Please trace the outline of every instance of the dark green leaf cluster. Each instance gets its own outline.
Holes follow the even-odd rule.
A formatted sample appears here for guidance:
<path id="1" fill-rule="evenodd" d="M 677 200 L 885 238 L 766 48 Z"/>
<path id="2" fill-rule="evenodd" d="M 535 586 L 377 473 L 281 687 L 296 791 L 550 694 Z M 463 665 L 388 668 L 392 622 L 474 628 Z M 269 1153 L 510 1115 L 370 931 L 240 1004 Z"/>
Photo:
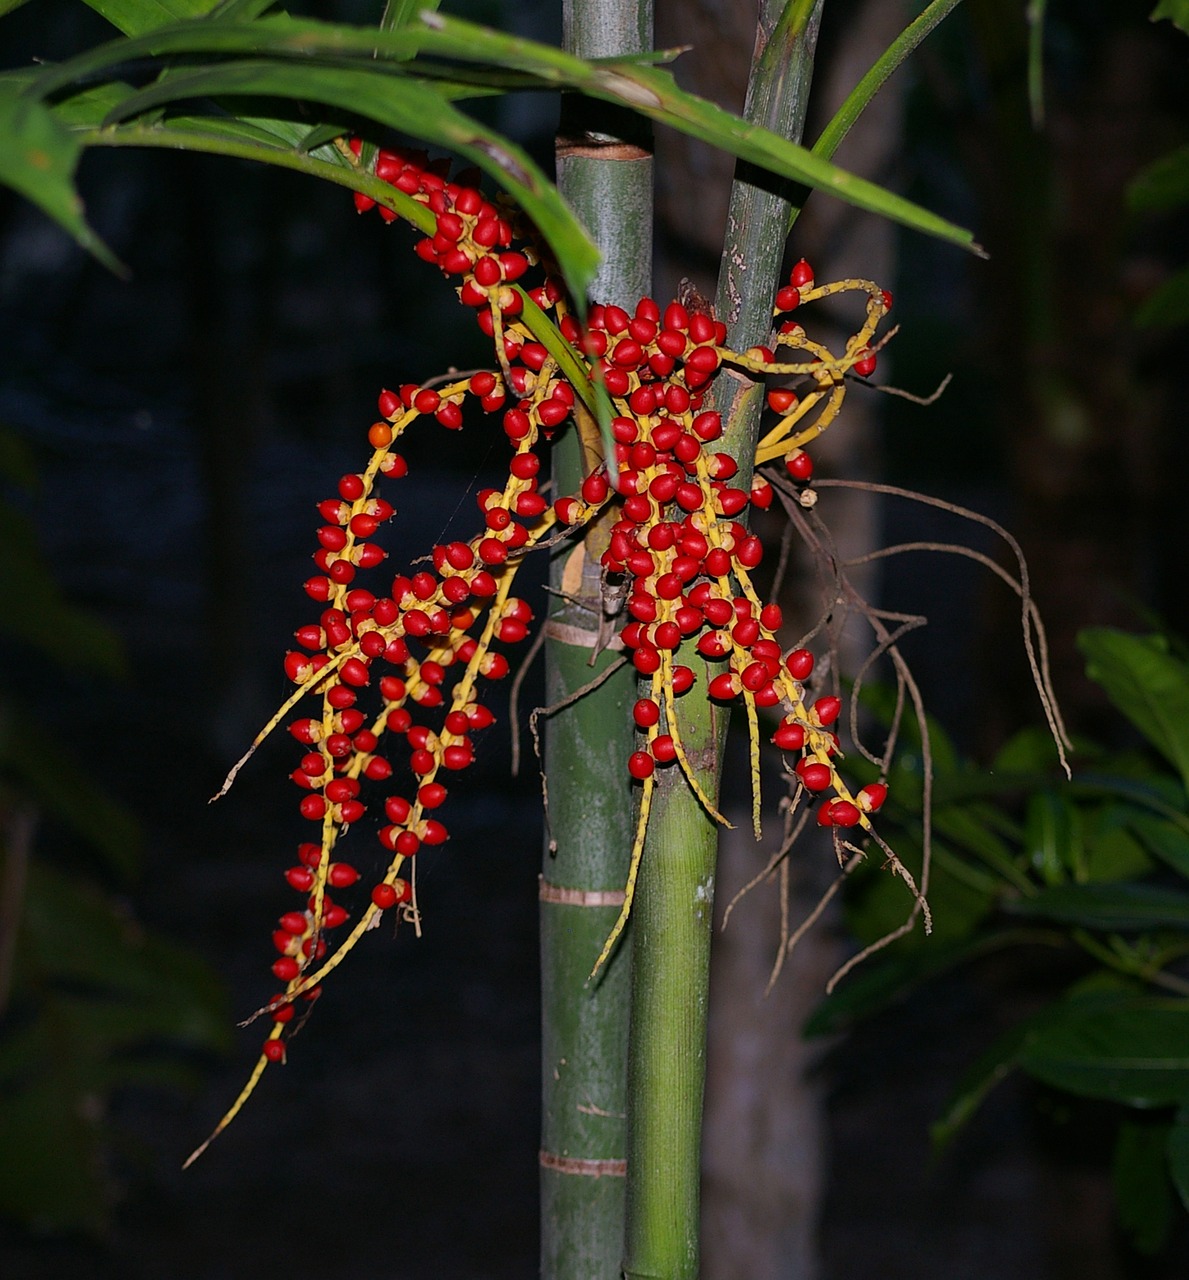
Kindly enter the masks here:
<path id="1" fill-rule="evenodd" d="M 1189 759 L 1189 663 L 1161 636 L 1140 637 L 1096 628 L 1079 636 L 1090 674 L 1147 744 L 1143 750 L 1078 743 L 1080 766 L 1068 783 L 1053 768 L 1051 743 L 1033 730 L 1010 741 L 985 773 L 961 761 L 938 726 L 931 725 L 935 782 L 930 900 L 936 925 L 932 940 L 910 934 L 871 962 L 817 1010 L 810 1031 L 836 1031 L 944 972 L 997 952 L 1022 949 L 1074 958 L 1074 965 L 1039 965 L 1036 996 L 1048 1002 L 996 1042 L 967 1072 L 933 1131 L 939 1144 L 950 1140 L 996 1083 L 1017 1067 L 1050 1087 L 1136 1111 L 1120 1121 L 1114 1166 L 1121 1220 L 1141 1249 L 1156 1249 L 1165 1237 L 1172 1211 L 1171 1185 L 1189 1208 Z M 909 744 L 892 776 L 885 826 L 900 825 L 899 853 L 915 847 L 918 864 L 923 833 L 919 745 Z M 903 911 L 885 876 L 859 876 L 848 906 L 850 924 L 861 941 L 880 937 Z"/>

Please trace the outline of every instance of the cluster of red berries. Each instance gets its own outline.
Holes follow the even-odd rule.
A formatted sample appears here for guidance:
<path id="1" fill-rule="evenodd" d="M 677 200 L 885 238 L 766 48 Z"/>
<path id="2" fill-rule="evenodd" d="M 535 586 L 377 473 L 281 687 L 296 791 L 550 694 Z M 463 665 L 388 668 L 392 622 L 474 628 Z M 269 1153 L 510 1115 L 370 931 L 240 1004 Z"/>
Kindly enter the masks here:
<path id="1" fill-rule="evenodd" d="M 456 291 L 494 342 L 497 368 L 434 386 L 409 384 L 381 393 L 367 468 L 340 478 L 336 495 L 320 503 L 314 574 L 304 587 L 321 610 L 316 621 L 299 628 L 283 666 L 296 688 L 265 733 L 311 696 L 319 707 L 287 725 L 304 752 L 291 778 L 302 793 L 298 809 L 318 835 L 301 843 L 285 878 L 303 901 L 278 919 L 272 972 L 285 987 L 264 1008 L 274 1022 L 256 1071 L 219 1130 L 237 1113 L 267 1063 L 282 1060 L 297 1000 L 308 1000 L 381 912 L 412 902 L 408 860 L 449 837 L 437 814 L 448 795 L 447 780 L 474 762 L 473 734 L 494 720 L 477 695 L 480 680 L 506 676 L 509 661 L 495 646 L 525 640 L 533 612 L 510 592 L 522 558 L 556 526 L 576 531 L 610 503 L 619 510 L 602 567 L 626 581 L 628 618 L 620 637 L 647 689 L 632 711 L 645 743 L 627 762 L 628 773 L 644 787 L 627 903 L 602 957 L 606 957 L 627 916 L 657 767 L 677 763 L 710 812 L 718 816 L 685 758 L 676 703 L 700 678 L 676 653 L 688 641 L 705 663 L 708 696 L 745 705 L 755 748 L 757 709 L 784 707 L 774 744 L 797 759 L 793 772 L 807 794 L 834 793 L 818 807 L 818 822 L 838 829 L 863 825 L 885 798 L 881 783 L 851 794 L 836 771 L 838 697 L 806 698 L 813 657 L 806 649 L 782 650 L 780 608 L 759 598 L 751 579 L 764 551 L 746 525 L 748 508 L 770 506 L 772 485 L 715 447 L 724 427 L 704 396 L 724 364 L 754 374 L 808 378 L 809 391 L 772 390 L 768 400 L 779 419 L 759 443 L 757 463 L 782 457 L 793 478 L 804 483 L 813 472 L 801 445 L 824 429 L 841 405 L 846 374 L 873 370 L 872 336 L 892 300 L 869 281 L 816 286 L 808 263 L 798 263 L 776 298 L 776 317 L 826 294 L 856 289 L 867 295 L 866 320 L 839 357 L 811 339 L 799 324 L 783 321 L 773 341 L 803 357 L 800 363 L 779 360 L 773 349 L 729 350 L 725 325 L 698 308 L 643 299 L 632 314 L 616 306 L 594 306 L 582 328 L 535 247 L 512 248 L 525 229 L 463 174 L 451 181 L 448 166 L 412 152 L 380 151 L 374 172 L 433 215 L 434 231 L 415 244 L 418 256 L 461 280 Z M 482 525 L 472 538 L 434 547 L 431 569 L 396 576 L 381 594 L 358 584 L 359 574 L 377 570 L 387 555 L 374 537 L 396 511 L 376 486 L 408 472 L 394 444 L 413 421 L 430 416 L 449 431 L 462 428 L 468 399 L 486 414 L 499 413 L 511 451 L 506 484 L 477 495 Z M 614 454 L 585 477 L 579 493 L 548 502 L 539 489 L 540 445 L 573 416 L 578 395 L 528 315 L 539 310 L 612 400 Z M 337 856 L 338 841 L 361 823 L 375 829 L 381 849 L 368 900 L 344 938 L 331 950 L 327 935 L 352 919 L 329 892 L 347 890 L 362 877 L 356 865 Z M 361 213 L 376 202 L 356 195 Z"/>

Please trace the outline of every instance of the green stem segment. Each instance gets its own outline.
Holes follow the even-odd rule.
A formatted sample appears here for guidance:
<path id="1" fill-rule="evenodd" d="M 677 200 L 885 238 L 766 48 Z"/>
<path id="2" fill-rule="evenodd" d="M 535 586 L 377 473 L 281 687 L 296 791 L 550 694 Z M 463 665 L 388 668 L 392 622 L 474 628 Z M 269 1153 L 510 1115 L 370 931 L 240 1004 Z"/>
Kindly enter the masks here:
<path id="1" fill-rule="evenodd" d="M 666 1280 L 693 1280 L 698 1274 L 699 1170 L 705 1067 L 709 963 L 717 838 L 715 827 L 679 771 L 671 768 L 657 781 L 633 911 L 632 1013 L 628 1071 L 629 1104 L 628 1199 L 624 1275 L 630 1279 L 662 1277 Z M 718 796 L 717 744 L 726 718 L 706 699 L 683 710 L 682 731 L 690 758 L 708 795 Z"/>
<path id="2" fill-rule="evenodd" d="M 621 945 L 593 983 L 586 979 L 620 911 L 634 829 L 633 797 L 626 766 L 635 738 L 630 708 L 636 696 L 634 669 L 625 665 L 598 687 L 552 715 L 544 742 L 550 825 L 541 885 L 542 1008 L 541 1275 L 547 1280 L 606 1280 L 619 1274 L 623 1249 L 626 1148 L 626 1069 L 630 949 Z M 580 101 L 565 103 L 558 159 L 558 188 L 605 255 L 590 296 L 631 309 L 651 289 L 652 161 L 638 138 L 627 143 L 607 133 L 607 108 L 589 116 Z M 556 706 L 603 673 L 619 656 L 605 652 L 589 666 L 603 616 L 599 528 L 591 529 L 577 560 L 575 542 L 562 542 L 554 552 L 550 576 L 555 595 L 546 654 L 547 701 Z M 651 46 L 651 4 L 625 0 L 575 0 L 564 8 L 566 49 L 587 57 L 639 52 Z M 578 439 L 571 431 L 554 448 L 554 480 L 558 494 L 577 492 L 585 469 Z"/>
<path id="3" fill-rule="evenodd" d="M 718 831 L 676 768 L 658 779 L 634 907 L 631 1033 L 629 1051 L 628 1203 L 624 1275 L 630 1280 L 695 1280 L 699 1272 L 699 1184 L 710 938 Z M 771 229 L 787 225 L 792 193 L 742 165 L 733 188 L 716 310 L 728 324 L 730 344 L 740 350 L 767 340 L 775 282 L 784 246 Z M 748 119 L 800 139 L 823 0 L 791 0 L 787 6 L 770 0 L 762 8 L 758 53 L 744 111 Z M 727 718 L 703 695 L 693 692 L 682 700 L 682 738 L 703 790 L 716 802 Z M 749 477 L 762 406 L 762 388 L 724 376 L 715 406 L 724 416 L 726 447 L 740 464 L 741 477 Z M 706 689 L 706 664 L 690 649 L 677 658 L 701 674 L 697 688 Z"/>

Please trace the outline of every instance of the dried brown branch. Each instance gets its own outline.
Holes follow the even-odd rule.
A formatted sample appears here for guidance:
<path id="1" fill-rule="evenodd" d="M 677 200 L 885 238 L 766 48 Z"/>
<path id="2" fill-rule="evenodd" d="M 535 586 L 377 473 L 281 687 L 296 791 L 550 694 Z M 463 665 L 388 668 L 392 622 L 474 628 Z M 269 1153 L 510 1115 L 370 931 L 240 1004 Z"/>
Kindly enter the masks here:
<path id="1" fill-rule="evenodd" d="M 1018 594 L 1021 600 L 1022 634 L 1026 657 L 1062 767 L 1068 777 L 1072 775 L 1066 753 L 1072 746 L 1051 683 L 1046 634 L 1031 595 L 1027 563 L 1018 541 L 1004 528 L 991 518 L 955 504 L 896 486 L 876 483 L 839 480 L 818 481 L 819 486 L 846 488 L 901 498 L 941 510 L 990 529 L 1009 546 L 1018 566 L 1018 579 L 1014 579 L 991 559 L 972 549 L 946 544 L 907 544 L 862 558 L 861 562 L 905 549 L 950 550 L 969 557 L 990 568 Z"/>

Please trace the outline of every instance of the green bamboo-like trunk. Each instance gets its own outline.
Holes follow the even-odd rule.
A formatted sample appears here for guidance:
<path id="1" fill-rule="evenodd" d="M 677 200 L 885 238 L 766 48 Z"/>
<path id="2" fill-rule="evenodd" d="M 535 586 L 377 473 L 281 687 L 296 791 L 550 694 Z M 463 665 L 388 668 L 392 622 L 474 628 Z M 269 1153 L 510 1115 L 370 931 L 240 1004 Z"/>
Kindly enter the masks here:
<path id="1" fill-rule="evenodd" d="M 620 910 L 634 828 L 633 796 L 625 765 L 635 737 L 629 709 L 635 697 L 635 670 L 625 665 L 600 686 L 550 718 L 545 749 L 550 824 L 541 883 L 542 1025 L 541 1274 L 549 1280 L 606 1280 L 619 1275 L 623 1245 L 629 948 L 621 946 L 593 984 L 586 979 Z M 578 100 L 565 102 L 558 151 L 558 186 L 605 255 L 591 298 L 632 308 L 651 288 L 652 161 L 630 123 L 603 106 Z M 547 698 L 551 706 L 568 698 L 619 659 L 616 652 L 605 652 L 589 666 L 603 616 L 598 543 L 607 535 L 596 526 L 588 535 L 580 561 L 568 541 L 555 551 L 550 576 L 555 598 L 546 653 Z M 584 57 L 639 51 L 651 47 L 651 4 L 630 0 L 575 0 L 565 6 L 565 47 Z M 554 449 L 554 478 L 558 493 L 576 492 L 585 469 L 578 441 L 571 432 Z"/>
<path id="2" fill-rule="evenodd" d="M 658 779 L 634 909 L 629 1088 L 628 1170 L 625 1275 L 631 1280 L 694 1280 L 698 1275 L 699 1180 L 709 968 L 717 830 L 677 769 Z M 753 182 L 741 171 L 733 187 L 716 309 L 729 326 L 729 343 L 738 350 L 767 340 L 771 322 L 771 303 L 792 204 L 790 192 Z M 797 140 L 802 130 L 822 0 L 765 3 L 744 115 Z M 704 698 L 689 695 L 682 702 L 682 737 L 702 787 L 717 801 L 727 717 Z M 716 406 L 724 416 L 726 447 L 740 463 L 740 484 L 750 475 L 762 404 L 762 389 L 722 378 Z M 679 659 L 704 673 L 705 665 L 690 645 Z"/>

